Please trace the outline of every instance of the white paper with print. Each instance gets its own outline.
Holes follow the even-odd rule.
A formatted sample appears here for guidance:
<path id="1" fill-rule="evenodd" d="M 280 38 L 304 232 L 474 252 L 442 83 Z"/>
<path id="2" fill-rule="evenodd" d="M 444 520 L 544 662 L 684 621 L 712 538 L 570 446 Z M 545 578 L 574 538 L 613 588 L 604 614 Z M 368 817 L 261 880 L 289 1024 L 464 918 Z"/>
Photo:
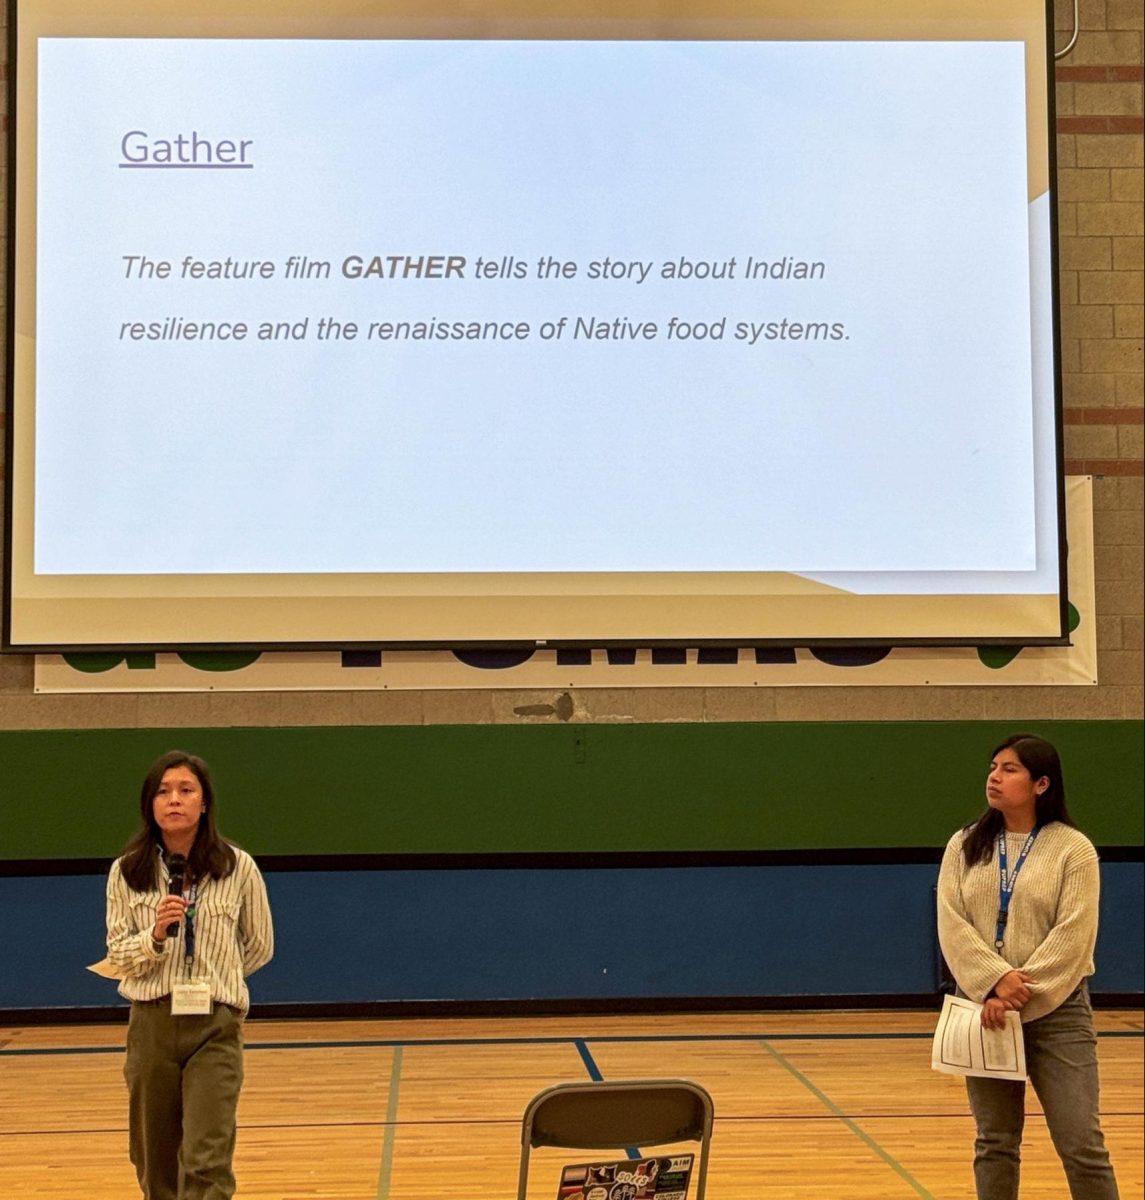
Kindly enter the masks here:
<path id="1" fill-rule="evenodd" d="M 1018 1013 L 1007 1011 L 1003 1030 L 988 1030 L 981 1025 L 982 1006 L 964 998 L 946 995 L 932 1045 L 932 1067 L 937 1071 L 954 1074 L 1017 1080 L 1025 1080 L 1027 1076 L 1022 1029 Z"/>

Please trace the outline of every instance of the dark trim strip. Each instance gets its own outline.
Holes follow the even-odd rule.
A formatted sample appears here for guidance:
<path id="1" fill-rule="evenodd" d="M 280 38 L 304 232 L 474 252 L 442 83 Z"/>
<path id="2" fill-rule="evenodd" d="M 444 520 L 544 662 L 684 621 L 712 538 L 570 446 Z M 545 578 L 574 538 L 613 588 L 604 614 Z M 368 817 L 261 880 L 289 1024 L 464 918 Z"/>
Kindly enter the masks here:
<path id="1" fill-rule="evenodd" d="M 1089 116 L 1083 115 L 1057 117 L 1056 132 L 1062 134 L 1130 135 L 1142 133 L 1145 128 L 1145 117 L 1132 115 Z"/>
<path id="2" fill-rule="evenodd" d="M 704 851 L 604 851 L 512 853 L 414 853 L 322 855 L 259 855 L 258 862 L 264 873 L 307 872 L 457 870 L 552 870 L 647 869 L 698 867 L 904 865 L 940 864 L 942 847 L 893 847 L 889 848 L 849 848 Z M 0 877 L 106 875 L 112 861 L 107 858 L 0 859 Z M 1097 848 L 1103 862 L 1145 862 L 1145 846 L 1120 845 Z"/>
<path id="3" fill-rule="evenodd" d="M 1056 82 L 1096 83 L 1141 82 L 1145 77 L 1145 69 L 1140 65 L 1086 65 L 1068 66 L 1058 65 L 1055 70 Z"/>
<path id="4" fill-rule="evenodd" d="M 921 1010 L 937 1012 L 941 1005 L 943 993 L 775 996 L 528 999 L 468 1001 L 456 1000 L 415 1000 L 329 1003 L 289 1003 L 253 1005 L 250 1012 L 251 1018 L 285 1020 L 481 1017 L 680 1014 L 858 1009 Z M 11 1026 L 126 1023 L 130 1006 L 121 1004 L 113 1006 L 25 1009 L 0 1009 L 0 1025 Z M 1140 1009 L 1145 1007 L 1145 992 L 1091 992 L 1093 1007 L 1104 1009 Z"/>

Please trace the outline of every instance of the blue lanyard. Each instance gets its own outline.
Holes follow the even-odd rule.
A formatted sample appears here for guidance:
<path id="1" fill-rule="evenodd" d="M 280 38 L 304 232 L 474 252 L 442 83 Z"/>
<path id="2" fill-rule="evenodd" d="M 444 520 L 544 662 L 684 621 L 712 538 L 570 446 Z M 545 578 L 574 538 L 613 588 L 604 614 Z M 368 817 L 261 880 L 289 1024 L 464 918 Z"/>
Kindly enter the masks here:
<path id="1" fill-rule="evenodd" d="M 1003 947 L 1005 929 L 1007 924 L 1010 901 L 1018 875 L 1027 857 L 1040 830 L 1040 826 L 1036 825 L 1028 837 L 1018 857 L 1011 874 L 1008 870 L 1008 862 L 1005 829 L 998 833 L 997 847 L 1000 877 L 1000 897 L 994 946 L 999 952 Z"/>

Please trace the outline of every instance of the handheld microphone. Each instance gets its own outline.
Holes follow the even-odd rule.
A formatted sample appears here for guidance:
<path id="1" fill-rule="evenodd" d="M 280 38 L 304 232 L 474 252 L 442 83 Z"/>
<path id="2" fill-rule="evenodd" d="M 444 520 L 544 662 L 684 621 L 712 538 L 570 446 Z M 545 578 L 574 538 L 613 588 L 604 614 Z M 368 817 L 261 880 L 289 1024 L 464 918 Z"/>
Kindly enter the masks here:
<path id="1" fill-rule="evenodd" d="M 169 875 L 168 894 L 181 896 L 183 892 L 183 885 L 184 875 L 187 865 L 185 857 L 179 854 L 172 854 L 168 860 L 168 869 Z M 179 928 L 179 922 L 175 921 L 168 925 L 166 932 L 168 937 L 176 936 Z"/>

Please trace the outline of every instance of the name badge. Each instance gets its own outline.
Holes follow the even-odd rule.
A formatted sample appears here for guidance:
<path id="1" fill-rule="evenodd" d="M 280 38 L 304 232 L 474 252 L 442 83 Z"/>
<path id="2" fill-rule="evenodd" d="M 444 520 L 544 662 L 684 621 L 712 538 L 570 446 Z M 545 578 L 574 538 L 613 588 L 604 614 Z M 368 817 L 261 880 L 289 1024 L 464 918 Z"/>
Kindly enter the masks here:
<path id="1" fill-rule="evenodd" d="M 212 1011 L 212 997 L 209 984 L 206 980 L 193 980 L 188 982 L 178 983 L 173 986 L 171 994 L 171 1015 L 210 1015 Z"/>

